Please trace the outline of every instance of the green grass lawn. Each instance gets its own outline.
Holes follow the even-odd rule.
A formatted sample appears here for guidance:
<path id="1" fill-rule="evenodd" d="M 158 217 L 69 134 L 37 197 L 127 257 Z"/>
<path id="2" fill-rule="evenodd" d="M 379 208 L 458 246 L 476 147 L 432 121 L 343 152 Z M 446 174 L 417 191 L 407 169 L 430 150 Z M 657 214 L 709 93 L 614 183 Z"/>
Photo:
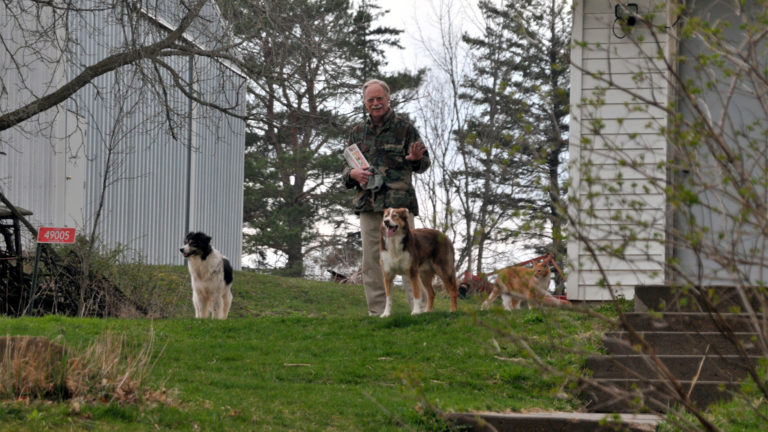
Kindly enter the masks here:
<path id="1" fill-rule="evenodd" d="M 158 292 L 157 297 L 177 302 L 177 319 L 81 319 L 52 316 L 37 318 L 0 318 L 0 327 L 5 335 L 40 335 L 55 339 L 71 349 L 80 350 L 106 332 L 123 335 L 137 348 L 153 340 L 153 366 L 144 384 L 148 389 L 167 391 L 167 397 L 136 404 L 33 401 L 4 401 L 0 407 L 0 431 L 57 430 L 350 431 L 442 430 L 425 408 L 431 406 L 445 412 L 552 410 L 580 410 L 580 401 L 568 394 L 564 377 L 545 373 L 532 365 L 528 353 L 509 340 L 523 336 L 545 364 L 566 373 L 580 370 L 586 353 L 596 351 L 602 324 L 582 314 L 559 311 L 522 310 L 511 313 L 495 310 L 479 312 L 480 297 L 460 301 L 459 313 L 449 313 L 447 296 L 438 296 L 435 313 L 410 316 L 401 289 L 395 293 L 394 315 L 389 318 L 368 317 L 362 287 L 237 272 L 233 289 L 234 301 L 228 321 L 194 320 L 189 286 L 177 282 L 187 275 L 184 267 L 153 267 L 159 278 L 172 281 L 168 292 Z"/>

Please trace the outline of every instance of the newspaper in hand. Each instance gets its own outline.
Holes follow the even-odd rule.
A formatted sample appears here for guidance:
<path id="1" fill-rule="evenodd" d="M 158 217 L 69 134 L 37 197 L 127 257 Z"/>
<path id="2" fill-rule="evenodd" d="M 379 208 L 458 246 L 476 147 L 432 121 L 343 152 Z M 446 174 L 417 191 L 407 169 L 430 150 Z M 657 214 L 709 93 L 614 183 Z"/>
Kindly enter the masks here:
<path id="1" fill-rule="evenodd" d="M 365 169 L 370 166 L 362 153 L 359 148 L 356 144 L 352 144 L 344 150 L 344 156 L 348 164 L 353 168 L 358 168 Z"/>

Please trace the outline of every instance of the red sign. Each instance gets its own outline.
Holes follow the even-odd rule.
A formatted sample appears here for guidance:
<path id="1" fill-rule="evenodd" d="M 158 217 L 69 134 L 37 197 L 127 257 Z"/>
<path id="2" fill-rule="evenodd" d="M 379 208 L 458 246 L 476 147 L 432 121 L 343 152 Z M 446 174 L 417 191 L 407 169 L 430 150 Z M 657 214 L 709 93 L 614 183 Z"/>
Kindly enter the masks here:
<path id="1" fill-rule="evenodd" d="M 74 243 L 76 228 L 44 227 L 39 227 L 37 243 Z"/>

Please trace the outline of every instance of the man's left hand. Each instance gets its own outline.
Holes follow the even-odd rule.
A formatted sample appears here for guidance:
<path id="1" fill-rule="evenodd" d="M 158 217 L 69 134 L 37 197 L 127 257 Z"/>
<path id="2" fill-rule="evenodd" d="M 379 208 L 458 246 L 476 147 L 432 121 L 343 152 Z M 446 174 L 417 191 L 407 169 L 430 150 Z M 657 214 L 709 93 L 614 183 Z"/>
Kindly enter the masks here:
<path id="1" fill-rule="evenodd" d="M 412 142 L 410 146 L 409 154 L 405 158 L 406 160 L 411 161 L 416 161 L 421 160 L 423 156 L 427 150 L 425 146 L 421 140 L 417 140 L 419 141 Z"/>

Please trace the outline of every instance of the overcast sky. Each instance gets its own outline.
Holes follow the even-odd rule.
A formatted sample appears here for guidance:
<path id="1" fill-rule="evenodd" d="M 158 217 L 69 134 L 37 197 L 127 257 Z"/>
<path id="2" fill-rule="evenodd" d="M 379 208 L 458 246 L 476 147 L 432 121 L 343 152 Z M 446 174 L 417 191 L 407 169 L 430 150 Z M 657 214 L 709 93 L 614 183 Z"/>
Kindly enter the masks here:
<path id="1" fill-rule="evenodd" d="M 404 30 L 400 37 L 404 50 L 394 49 L 388 50 L 388 59 L 389 63 L 387 70 L 397 70 L 408 69 L 412 71 L 425 66 L 429 66 L 429 57 L 425 52 L 422 41 L 433 44 L 439 43 L 439 36 L 438 11 L 448 9 L 452 10 L 451 17 L 455 25 L 466 31 L 470 31 L 474 27 L 472 15 L 476 9 L 477 0 L 378 0 L 383 10 L 391 11 L 379 20 L 381 25 Z"/>
<path id="2" fill-rule="evenodd" d="M 405 48 L 405 50 L 393 49 L 388 50 L 389 69 L 393 70 L 402 69 L 403 65 L 412 64 L 417 58 L 419 52 L 421 52 L 420 43 L 415 39 L 418 35 L 414 28 L 415 26 L 415 19 L 420 10 L 423 14 L 425 8 L 430 6 L 430 1 L 394 0 L 385 2 L 381 1 L 382 7 L 390 12 L 380 19 L 380 24 L 384 26 L 393 27 L 405 31 L 400 36 L 401 43 Z M 416 69 L 412 65 L 409 69 Z"/>

